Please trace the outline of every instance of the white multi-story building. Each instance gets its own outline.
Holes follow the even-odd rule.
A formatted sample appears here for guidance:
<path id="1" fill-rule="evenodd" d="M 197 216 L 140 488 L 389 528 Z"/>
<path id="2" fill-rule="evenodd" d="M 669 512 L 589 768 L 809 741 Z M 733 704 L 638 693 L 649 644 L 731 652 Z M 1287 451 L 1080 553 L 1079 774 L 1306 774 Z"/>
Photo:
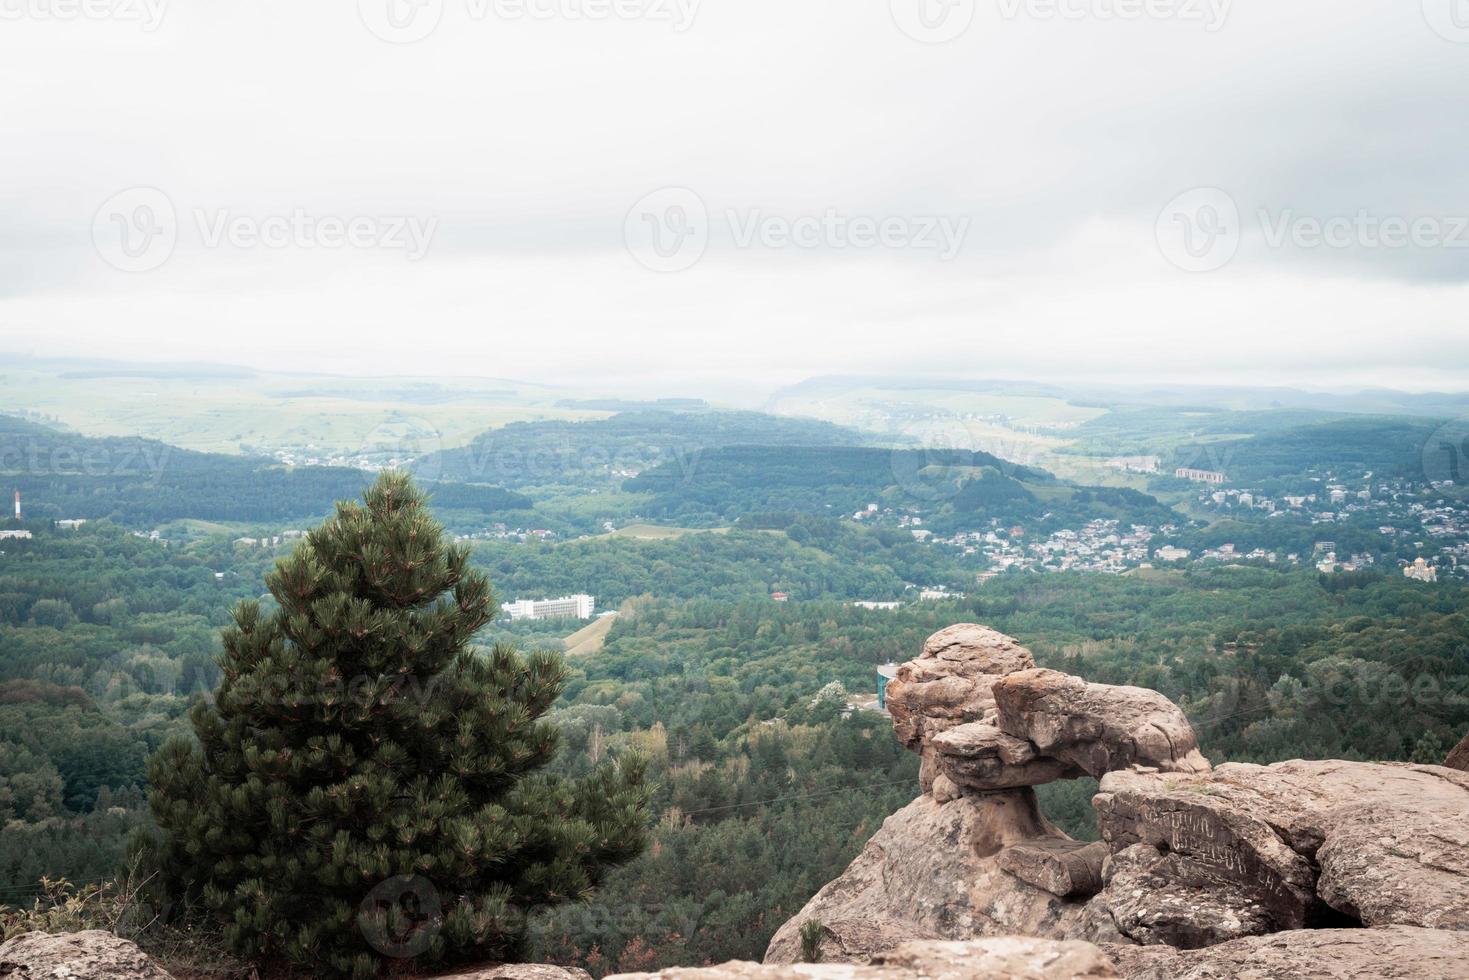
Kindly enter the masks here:
<path id="1" fill-rule="evenodd" d="M 593 617 L 595 604 L 593 596 L 584 593 L 554 599 L 532 600 L 518 600 L 502 607 L 502 612 L 506 614 L 513 620 L 527 619 L 538 620 L 563 618 L 588 619 Z"/>
<path id="2" fill-rule="evenodd" d="M 1222 484 L 1227 481 L 1225 474 L 1221 472 L 1203 470 L 1191 468 L 1177 468 L 1174 477 L 1191 481 L 1212 484 Z"/>

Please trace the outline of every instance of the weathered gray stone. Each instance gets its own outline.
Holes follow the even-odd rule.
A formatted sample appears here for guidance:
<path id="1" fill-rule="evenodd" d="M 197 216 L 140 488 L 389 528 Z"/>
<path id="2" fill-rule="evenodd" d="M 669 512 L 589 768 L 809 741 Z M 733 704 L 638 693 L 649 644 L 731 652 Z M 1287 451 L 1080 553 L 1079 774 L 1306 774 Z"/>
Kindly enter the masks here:
<path id="1" fill-rule="evenodd" d="M 1108 857 L 1103 874 L 1108 886 L 1103 898 L 1093 902 L 1089 912 L 1107 913 L 1087 917 L 1087 928 L 1073 935 L 1099 942 L 1120 938 L 1143 944 L 1163 944 L 1186 949 L 1198 948 L 1244 936 L 1267 934 L 1280 928 L 1272 910 L 1261 904 L 1258 893 L 1249 882 L 1199 879 L 1197 866 L 1176 853 L 1165 853 L 1147 844 L 1134 844 Z"/>
<path id="2" fill-rule="evenodd" d="M 1118 977 L 1109 956 L 1094 945 L 1082 942 L 1051 941 L 1014 936 L 965 942 L 924 941 L 906 943 L 875 956 L 870 964 L 860 965 L 824 962 L 816 964 L 757 964 L 738 961 L 705 968 L 674 968 L 652 973 L 614 975 L 606 980 L 797 980 L 1100 980 Z"/>
<path id="3" fill-rule="evenodd" d="M 932 634 L 918 657 L 900 666 L 896 678 L 887 684 L 885 700 L 893 720 L 895 735 L 902 744 L 924 757 L 920 777 L 922 790 L 928 793 L 938 772 L 931 743 L 933 737 L 950 728 L 994 715 L 993 683 L 1007 673 L 1035 666 L 1032 654 L 1012 638 L 987 627 L 962 623 Z"/>
<path id="4" fill-rule="evenodd" d="M 1026 937 L 1008 936 L 965 942 L 958 941 L 909 943 L 874 957 L 873 964 L 899 969 L 912 976 L 937 980 L 962 980 L 975 977 L 1002 980 L 1077 980 L 1117 977 L 1110 957 L 1095 945 L 1085 942 L 1045 940 Z"/>
<path id="5" fill-rule="evenodd" d="M 1164 696 L 1148 689 L 1094 684 L 1057 671 L 1037 669 L 1011 673 L 999 679 L 993 687 L 1000 730 L 1033 744 L 1040 754 L 1070 764 L 1095 777 L 1130 767 L 1150 767 L 1166 772 L 1204 773 L 1210 766 L 1198 750 L 1195 734 L 1181 710 Z"/>
<path id="6" fill-rule="evenodd" d="M 1060 899 L 1003 871 L 995 860 L 1000 851 L 1021 841 L 1064 836 L 1039 813 L 1032 791 L 1022 790 L 982 797 L 965 796 L 943 805 L 925 795 L 890 817 L 843 874 L 823 888 L 775 934 L 764 957 L 767 963 L 795 963 L 801 956 L 800 929 L 811 918 L 823 924 L 822 947 L 826 960 L 856 962 L 915 938 L 964 939 L 1020 934 L 1060 939 L 1079 922 L 1083 904 Z"/>
<path id="7" fill-rule="evenodd" d="M 469 971 L 439 976 L 434 980 L 592 980 L 591 974 L 581 968 L 556 966 L 545 964 L 504 964 L 496 966 L 477 968 Z"/>
<path id="8" fill-rule="evenodd" d="M 1469 733 L 1464 738 L 1449 754 L 1444 763 L 1445 767 L 1469 772 Z"/>
<path id="9" fill-rule="evenodd" d="M 9 980 L 173 980 L 172 976 L 156 964 L 133 943 L 105 931 L 90 930 L 81 932 L 54 934 L 39 932 L 23 933 L 0 945 L 0 977 Z"/>
<path id="10" fill-rule="evenodd" d="M 1396 926 L 1378 929 L 1335 929 L 1287 931 L 1267 936 L 1243 938 L 1192 951 L 1181 951 L 1165 946 L 1105 946 L 1123 976 L 1133 980 L 1307 980 L 1469 980 L 1469 933 Z"/>
<path id="11" fill-rule="evenodd" d="M 1072 840 L 1042 839 L 1012 845 L 999 853 L 997 860 L 1000 867 L 1024 881 L 1061 898 L 1089 898 L 1102 889 L 1102 866 L 1108 854 L 1106 845 L 1100 842 L 1086 843 Z"/>
<path id="12" fill-rule="evenodd" d="M 1105 776 L 1095 801 L 1101 830 L 1117 861 L 1132 845 L 1146 844 L 1160 855 L 1150 864 L 1135 862 L 1103 870 L 1106 888 L 1093 902 L 1108 908 L 1119 929 L 1135 940 L 1185 946 L 1196 944 L 1202 908 L 1238 935 L 1332 924 L 1344 915 L 1370 926 L 1398 924 L 1469 930 L 1469 774 L 1439 767 L 1332 761 L 1293 761 L 1266 767 L 1231 763 L 1204 775 L 1174 775 L 1121 772 Z"/>
<path id="13" fill-rule="evenodd" d="M 953 727 L 933 737 L 932 742 L 939 771 L 960 787 L 981 791 L 990 791 L 1042 785 L 1064 778 L 1077 778 L 1086 774 L 1069 763 L 1041 756 L 1033 744 L 1023 739 L 1016 738 L 987 723 L 977 722 Z"/>

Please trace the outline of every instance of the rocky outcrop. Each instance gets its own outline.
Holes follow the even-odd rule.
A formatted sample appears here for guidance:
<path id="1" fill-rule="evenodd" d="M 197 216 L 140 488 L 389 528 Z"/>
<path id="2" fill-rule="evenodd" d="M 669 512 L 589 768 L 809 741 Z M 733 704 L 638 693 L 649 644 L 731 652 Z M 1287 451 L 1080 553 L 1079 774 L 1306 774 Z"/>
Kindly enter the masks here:
<path id="1" fill-rule="evenodd" d="M 1205 773 L 1210 767 L 1198 750 L 1195 733 L 1181 710 L 1161 694 L 1147 689 L 1094 684 L 1054 670 L 1015 671 L 993 685 L 1000 729 L 1012 737 L 1027 740 L 1038 754 L 1096 777 L 1128 767 L 1151 767 L 1163 772 Z"/>
<path id="2" fill-rule="evenodd" d="M 896 678 L 887 684 L 885 698 L 898 740 L 921 757 L 921 787 L 927 793 L 939 771 L 935 765 L 934 738 L 953 727 L 995 716 L 993 684 L 1004 675 L 1036 666 L 1030 652 L 1013 639 L 988 627 L 962 623 L 937 632 L 926 641 L 919 656 L 899 667 Z"/>
<path id="3" fill-rule="evenodd" d="M 1469 936 L 1464 933 L 1398 926 L 1381 929 L 1298 930 L 1235 940 L 1197 950 L 1181 951 L 1165 946 L 1107 946 L 1120 974 L 1130 980 L 1209 980 L 1322 978 L 1390 980 L 1469 980 Z"/>
<path id="4" fill-rule="evenodd" d="M 157 965 L 132 942 L 99 929 L 74 933 L 52 934 L 40 932 L 23 933 L 0 945 L 0 977 L 9 980 L 173 980 L 170 974 Z"/>
<path id="5" fill-rule="evenodd" d="M 1268 766 L 1233 764 L 1192 776 L 1119 771 L 1104 778 L 1095 801 L 1102 835 L 1112 853 L 1105 890 L 1095 901 L 1106 909 L 1122 934 L 1136 941 L 1192 948 L 1231 938 L 1347 922 L 1373 926 L 1399 924 L 1445 929 L 1469 929 L 1469 775 L 1440 767 L 1331 761 L 1295 761 Z"/>
<path id="6" fill-rule="evenodd" d="M 920 799 L 888 820 L 855 862 L 779 930 L 766 951 L 766 962 L 794 962 L 800 952 L 800 925 L 814 919 L 822 924 L 822 947 L 828 960 L 858 961 L 910 938 L 967 939 L 1021 932 L 1046 939 L 1078 935 L 1115 935 L 1085 924 L 1085 901 L 1102 888 L 1105 845 L 1088 846 L 1068 839 L 1040 813 L 1032 787 L 1059 779 L 1102 774 L 1115 767 L 1151 766 L 1154 770 L 1195 773 L 1209 769 L 1180 710 L 1153 691 L 1093 684 L 1053 671 L 1035 669 L 1033 655 L 1011 637 L 982 626 L 962 623 L 929 637 L 918 658 L 901 666 L 885 695 L 899 741 L 922 757 Z"/>
<path id="7" fill-rule="evenodd" d="M 1462 741 L 1450 752 L 1444 763 L 1445 767 L 1469 772 L 1469 735 L 1466 735 Z"/>
<path id="8" fill-rule="evenodd" d="M 1064 835 L 1041 816 L 1031 791 L 1026 790 L 984 798 L 962 797 L 946 804 L 924 795 L 889 818 L 843 875 L 823 888 L 774 935 L 765 955 L 766 963 L 794 963 L 801 957 L 800 927 L 809 920 L 821 922 L 823 959 L 857 963 L 912 939 L 961 939 L 1020 934 L 1060 939 L 1079 927 L 1080 906 L 1020 880 L 1000 867 L 996 857 L 1013 844 L 1044 839 L 1065 840 Z"/>
<path id="9" fill-rule="evenodd" d="M 1012 936 L 998 939 L 963 942 L 909 942 L 872 958 L 869 964 L 761 964 L 734 962 L 712 967 L 667 969 L 657 973 L 619 974 L 606 980 L 803 980 L 1099 980 L 1117 977 L 1110 958 L 1100 948 L 1085 942 L 1059 942 Z"/>
<path id="10" fill-rule="evenodd" d="M 1450 767 L 1327 761 L 1210 767 L 1183 712 L 1156 691 L 1096 684 L 1052 670 L 1037 669 L 1026 648 L 986 627 L 962 624 L 936 633 L 887 688 L 896 736 L 922 757 L 921 798 L 888 820 L 854 863 L 776 933 L 766 962 L 792 963 L 800 956 L 799 926 L 820 921 L 824 959 L 864 964 L 913 938 L 959 940 L 1008 934 L 1108 943 L 1129 976 L 1234 977 L 1252 954 L 1268 965 L 1248 976 L 1346 976 L 1441 977 L 1440 961 L 1469 942 L 1469 773 Z M 1103 841 L 1089 845 L 1071 840 L 1050 824 L 1038 808 L 1032 787 L 1085 774 L 1102 779 L 1095 804 Z M 1426 929 L 1432 936 L 1413 956 L 1393 956 L 1390 950 Z M 1379 938 L 1389 953 L 1366 959 Z"/>

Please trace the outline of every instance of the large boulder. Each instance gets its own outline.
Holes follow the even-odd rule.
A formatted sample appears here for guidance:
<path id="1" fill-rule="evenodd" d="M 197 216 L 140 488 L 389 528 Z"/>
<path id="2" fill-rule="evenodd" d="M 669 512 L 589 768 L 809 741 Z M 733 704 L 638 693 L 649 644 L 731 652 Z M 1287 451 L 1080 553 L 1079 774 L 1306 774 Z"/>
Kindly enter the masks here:
<path id="1" fill-rule="evenodd" d="M 918 657 L 900 666 L 896 678 L 888 682 L 884 699 L 893 719 L 895 735 L 903 745 L 923 757 L 922 790 L 928 793 L 938 772 L 931 743 L 934 737 L 953 727 L 991 717 L 994 713 L 993 682 L 1010 673 L 1035 667 L 1031 653 L 1012 638 L 990 628 L 974 624 L 960 624 L 943 629 L 929 637 Z"/>
<path id="2" fill-rule="evenodd" d="M 1198 750 L 1195 734 L 1183 712 L 1163 695 L 1147 689 L 1096 684 L 1054 670 L 1034 669 L 1010 673 L 993 684 L 999 728 L 1009 735 L 1032 743 L 1039 753 L 1095 777 L 1133 766 L 1150 767 L 1166 772 L 1206 772 L 1210 766 Z"/>
<path id="3" fill-rule="evenodd" d="M 1445 767 L 1469 772 L 1469 735 L 1466 735 L 1460 742 L 1449 754 L 1444 763 Z"/>
<path id="4" fill-rule="evenodd" d="M 1331 761 L 1296 761 L 1267 766 L 1228 764 L 1198 775 L 1122 772 L 1106 775 L 1095 801 L 1102 835 L 1112 853 L 1104 872 L 1106 887 L 1093 902 L 1108 913 L 1089 920 L 1113 925 L 1130 940 L 1189 948 L 1248 935 L 1328 925 L 1410 925 L 1442 929 L 1469 930 L 1469 774 L 1441 767 Z"/>
<path id="5" fill-rule="evenodd" d="M 82 932 L 55 934 L 40 932 L 23 933 L 0 945 L 0 978 L 7 980 L 173 980 L 172 976 L 156 964 L 132 942 L 100 930 L 90 930 Z"/>
<path id="6" fill-rule="evenodd" d="M 933 737 L 931 743 L 935 751 L 938 771 L 958 786 L 982 792 L 1041 785 L 1063 778 L 1077 778 L 1087 774 L 1070 763 L 1043 756 L 1032 742 L 1005 733 L 993 725 L 982 722 L 973 722 L 951 728 Z"/>
<path id="7" fill-rule="evenodd" d="M 1082 903 L 1064 900 L 1003 870 L 997 856 L 1013 844 L 1040 839 L 1066 840 L 1040 813 L 1029 789 L 984 797 L 961 797 L 943 805 L 926 795 L 891 816 L 842 875 L 822 888 L 795 917 L 778 929 L 765 954 L 766 963 L 794 963 L 801 957 L 800 927 L 810 919 L 822 923 L 822 951 L 826 961 L 859 962 L 911 939 L 963 940 L 1017 934 L 1060 939 L 1079 927 Z"/>
<path id="8" fill-rule="evenodd" d="M 1295 980 L 1299 978 L 1321 978 L 1325 980 L 1355 980 L 1360 977 L 1387 980 L 1469 980 L 1469 933 L 1396 926 L 1379 929 L 1344 929 L 1287 931 L 1268 936 L 1243 938 L 1188 952 L 1165 946 L 1106 946 L 1123 976 L 1133 980 Z"/>
<path id="9" fill-rule="evenodd" d="M 770 942 L 766 962 L 793 963 L 800 957 L 800 927 L 816 920 L 825 960 L 868 964 L 910 939 L 957 941 L 1014 934 L 1150 948 L 1125 961 L 1152 976 L 1354 976 L 1365 935 L 1410 936 L 1414 928 L 1469 934 L 1469 773 L 1449 766 L 1297 761 L 1267 766 L 1229 764 L 1212 771 L 1183 712 L 1162 695 L 1146 689 L 1095 684 L 1056 671 L 1036 669 L 1026 648 L 987 627 L 963 625 L 935 633 L 887 690 L 898 740 L 921 755 L 922 797 L 889 819 L 843 875 L 823 888 Z M 1103 840 L 1095 845 L 1072 841 L 1050 824 L 1038 808 L 1033 786 L 1086 774 L 1102 779 L 1094 801 Z M 1427 977 L 1439 953 L 1465 940 L 1437 934 L 1422 956 L 1372 961 L 1373 976 Z M 1292 964 L 1239 972 L 1239 967 L 1257 947 L 1263 963 Z M 1320 947 L 1322 971 L 1314 972 L 1311 950 Z M 1220 950 L 1216 959 L 1180 950 Z"/>
<path id="10" fill-rule="evenodd" d="M 606 980 L 817 980 L 1099 980 L 1117 977 L 1110 958 L 1097 946 L 1083 942 L 1065 942 L 1012 936 L 966 942 L 909 942 L 873 957 L 868 965 L 830 963 L 790 964 L 732 962 L 704 968 L 673 968 L 654 973 L 613 975 Z"/>
<path id="11" fill-rule="evenodd" d="M 1088 898 L 1100 891 L 1103 885 L 1102 871 L 1108 852 L 1105 844 L 1098 842 L 1087 843 L 1065 839 L 1048 838 L 1025 841 L 1008 847 L 997 855 L 998 866 L 1016 877 L 1061 898 Z"/>

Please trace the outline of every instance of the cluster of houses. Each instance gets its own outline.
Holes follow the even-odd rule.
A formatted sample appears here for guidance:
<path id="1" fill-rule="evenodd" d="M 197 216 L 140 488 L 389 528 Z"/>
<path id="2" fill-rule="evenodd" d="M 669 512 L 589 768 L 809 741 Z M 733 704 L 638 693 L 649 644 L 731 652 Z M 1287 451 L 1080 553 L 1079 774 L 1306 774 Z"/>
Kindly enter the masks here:
<path id="1" fill-rule="evenodd" d="M 1142 525 L 1133 525 L 1123 528 L 1118 521 L 1097 519 L 1089 522 L 1080 529 L 1061 529 L 1044 538 L 1031 538 L 1023 527 L 997 528 L 933 538 L 934 543 L 954 547 L 966 554 L 986 558 L 991 570 L 981 575 L 981 582 L 1008 570 L 1035 571 L 1068 571 L 1072 570 L 1117 573 L 1147 564 L 1152 556 L 1152 543 L 1156 534 L 1171 534 L 1177 530 L 1171 525 L 1158 530 Z"/>

